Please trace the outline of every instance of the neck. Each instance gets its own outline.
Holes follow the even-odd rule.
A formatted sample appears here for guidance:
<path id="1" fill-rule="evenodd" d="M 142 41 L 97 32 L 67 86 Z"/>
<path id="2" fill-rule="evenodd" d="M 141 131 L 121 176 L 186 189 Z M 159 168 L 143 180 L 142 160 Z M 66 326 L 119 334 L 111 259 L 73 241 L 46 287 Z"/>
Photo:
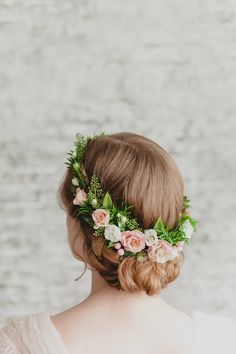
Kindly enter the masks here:
<path id="1" fill-rule="evenodd" d="M 155 307 L 170 307 L 159 295 L 151 296 L 147 295 L 145 291 L 140 291 L 133 293 L 122 291 L 116 288 L 111 287 L 97 271 L 91 271 L 92 274 L 91 291 L 87 299 L 93 299 L 95 298 L 104 299 L 107 303 L 110 299 L 112 303 L 117 301 L 120 303 L 122 302 L 123 305 L 127 304 L 129 307 L 132 302 L 132 306 L 138 306 L 141 304 L 147 306 L 151 308 L 155 305 Z"/>

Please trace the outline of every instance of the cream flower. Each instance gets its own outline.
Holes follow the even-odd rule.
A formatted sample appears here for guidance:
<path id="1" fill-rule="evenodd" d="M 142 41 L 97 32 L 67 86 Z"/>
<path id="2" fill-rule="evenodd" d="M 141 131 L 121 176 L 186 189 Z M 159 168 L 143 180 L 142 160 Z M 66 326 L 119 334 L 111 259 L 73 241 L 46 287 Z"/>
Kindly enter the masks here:
<path id="1" fill-rule="evenodd" d="M 183 230 L 186 236 L 186 238 L 190 239 L 194 230 L 193 227 L 188 219 L 187 220 L 186 219 L 182 225 Z"/>
<path id="2" fill-rule="evenodd" d="M 153 229 L 147 229 L 149 230 L 145 230 L 145 241 L 147 246 L 153 246 L 157 244 L 158 243 L 158 239 L 156 231 Z"/>
<path id="3" fill-rule="evenodd" d="M 150 259 L 162 264 L 167 262 L 167 261 L 175 259 L 178 255 L 178 251 L 177 247 L 173 246 L 171 246 L 168 242 L 163 240 L 159 240 L 157 245 L 152 246 L 148 248 L 148 256 Z"/>
<path id="4" fill-rule="evenodd" d="M 113 242 L 117 242 L 121 240 L 121 233 L 120 229 L 116 225 L 110 224 L 106 226 L 105 225 L 105 230 L 104 234 L 106 239 L 111 241 Z"/>
<path id="5" fill-rule="evenodd" d="M 157 247 L 155 250 L 154 254 L 151 252 L 149 252 L 149 257 L 150 257 L 154 260 L 159 263 L 166 263 L 169 259 L 169 252 L 166 250 L 160 247 Z"/>

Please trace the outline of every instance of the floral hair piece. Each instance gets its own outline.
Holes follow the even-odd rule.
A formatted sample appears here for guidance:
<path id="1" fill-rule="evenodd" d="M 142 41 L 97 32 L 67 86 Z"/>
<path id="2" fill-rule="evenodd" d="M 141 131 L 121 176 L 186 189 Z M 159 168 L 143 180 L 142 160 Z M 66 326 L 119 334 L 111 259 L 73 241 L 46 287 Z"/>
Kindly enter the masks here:
<path id="1" fill-rule="evenodd" d="M 190 202 L 189 198 L 183 195 L 183 206 L 178 223 L 174 227 L 170 228 L 164 224 L 161 216 L 157 219 L 153 228 L 143 229 L 139 224 L 136 218 L 132 216 L 132 210 L 133 206 L 129 206 L 122 202 L 121 206 L 117 207 L 113 202 L 111 196 L 108 191 L 103 190 L 99 176 L 93 175 L 89 181 L 84 168 L 84 162 L 87 143 L 91 140 L 104 135 L 104 131 L 92 137 L 86 137 L 78 133 L 74 140 L 75 149 L 67 153 L 68 157 L 65 163 L 72 172 L 71 190 L 74 197 L 73 204 L 78 207 L 75 210 L 75 217 L 81 218 L 91 226 L 94 230 L 94 237 L 99 236 L 104 238 L 107 247 L 117 252 L 121 259 L 130 256 L 136 256 L 138 260 L 142 260 L 146 255 L 151 260 L 160 263 L 165 263 L 176 258 L 183 249 L 184 244 L 189 242 L 193 232 L 196 230 L 198 222 L 191 217 L 189 212 Z"/>

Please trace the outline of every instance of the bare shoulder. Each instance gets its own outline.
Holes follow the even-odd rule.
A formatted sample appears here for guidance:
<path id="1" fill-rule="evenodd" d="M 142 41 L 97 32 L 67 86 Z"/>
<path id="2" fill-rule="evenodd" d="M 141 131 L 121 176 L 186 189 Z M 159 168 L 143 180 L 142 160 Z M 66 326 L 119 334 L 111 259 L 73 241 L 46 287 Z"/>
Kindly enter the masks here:
<path id="1" fill-rule="evenodd" d="M 60 336 L 63 342 L 69 353 L 74 354 L 86 352 L 87 351 L 83 349 L 87 347 L 86 346 L 87 339 L 89 336 L 89 329 L 92 330 L 92 323 L 93 325 L 92 316 L 92 309 L 88 308 L 82 303 L 76 306 L 55 314 L 51 314 L 50 317 L 51 322 L 56 330 Z M 91 332 L 90 335 L 91 338 Z"/>
<path id="2" fill-rule="evenodd" d="M 100 303 L 98 307 L 91 304 L 83 304 L 51 316 L 51 321 L 59 333 L 65 345 L 71 354 L 78 354 L 99 352 L 108 353 L 112 352 L 116 354 L 120 353 L 122 343 L 126 343 L 122 350 L 123 354 L 133 352 L 140 354 L 144 352 L 148 354 L 171 353 L 186 353 L 191 343 L 193 330 L 192 319 L 189 315 L 178 311 L 174 311 L 167 314 L 155 315 L 155 311 L 146 315 L 140 311 L 133 313 L 132 310 L 123 312 L 124 309 L 113 308 L 104 303 Z M 120 345 L 114 345 L 114 343 L 120 343 Z"/>

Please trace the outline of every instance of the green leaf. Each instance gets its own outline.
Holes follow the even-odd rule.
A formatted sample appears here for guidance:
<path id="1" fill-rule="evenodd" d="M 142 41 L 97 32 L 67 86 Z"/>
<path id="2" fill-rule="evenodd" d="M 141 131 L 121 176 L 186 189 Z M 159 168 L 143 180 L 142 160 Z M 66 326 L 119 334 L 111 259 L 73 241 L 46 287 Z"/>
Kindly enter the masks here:
<path id="1" fill-rule="evenodd" d="M 153 228 L 154 228 L 154 229 L 158 234 L 158 232 L 160 233 L 162 232 L 164 228 L 164 224 L 161 217 L 159 217 L 156 222 Z"/>
<path id="2" fill-rule="evenodd" d="M 191 207 L 190 203 L 190 199 L 186 196 L 184 195 L 183 202 L 183 206 L 186 210 L 187 209 Z"/>
<path id="3" fill-rule="evenodd" d="M 114 245 L 115 243 L 109 240 L 109 242 L 107 246 L 109 248 L 114 247 Z"/>
<path id="4" fill-rule="evenodd" d="M 199 223 L 198 221 L 192 218 L 189 218 L 189 220 L 195 232 L 195 230 L 196 230 Z"/>
<path id="5" fill-rule="evenodd" d="M 108 209 L 113 207 L 113 204 L 112 199 L 108 191 L 107 191 L 103 199 L 103 203 L 102 204 L 103 208 L 107 208 Z"/>
<path id="6" fill-rule="evenodd" d="M 84 215 L 78 213 L 77 215 L 81 216 L 79 217 L 82 218 L 85 222 L 90 223 L 91 218 Z"/>

